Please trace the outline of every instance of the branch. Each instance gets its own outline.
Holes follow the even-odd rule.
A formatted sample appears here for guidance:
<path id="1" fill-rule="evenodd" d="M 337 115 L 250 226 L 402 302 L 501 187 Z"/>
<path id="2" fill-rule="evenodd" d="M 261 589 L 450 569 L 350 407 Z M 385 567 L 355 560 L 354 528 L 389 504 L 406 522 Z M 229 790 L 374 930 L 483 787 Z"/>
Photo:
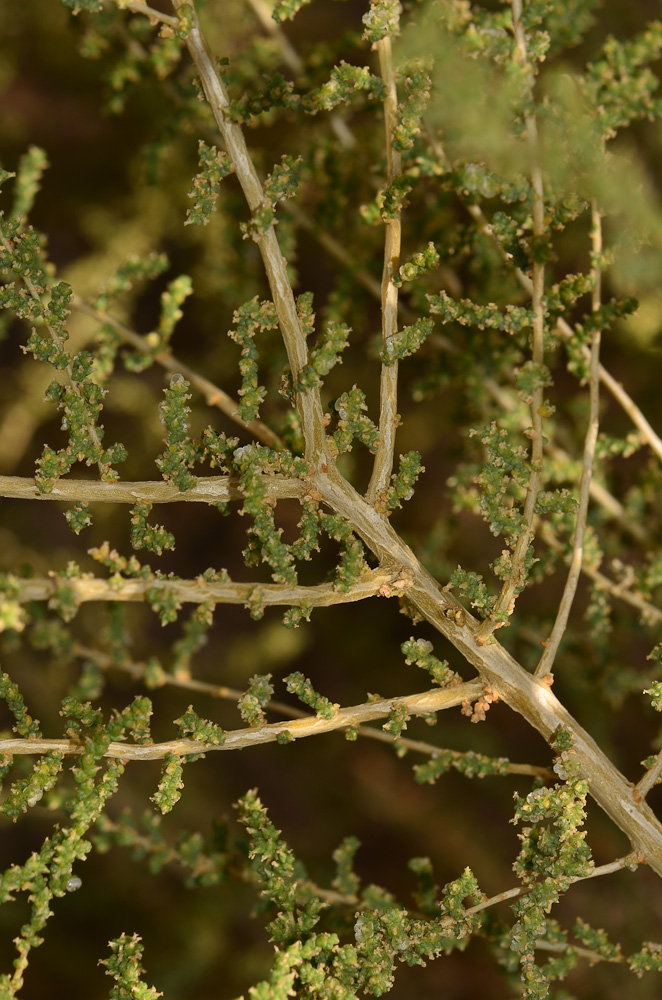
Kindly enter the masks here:
<path id="1" fill-rule="evenodd" d="M 589 793 L 631 841 L 634 850 L 642 851 L 651 867 L 662 877 L 662 825 L 648 805 L 634 796 L 634 788 L 612 764 L 598 745 L 565 708 L 547 685 L 531 675 L 495 640 L 482 646 L 475 643 L 480 624 L 466 611 L 463 616 L 464 624 L 458 624 L 453 612 L 461 607 L 425 569 L 391 526 L 334 470 L 327 476 L 313 476 L 325 502 L 348 521 L 378 559 L 400 567 L 400 575 L 410 577 L 411 585 L 406 589 L 405 599 L 476 668 L 484 681 L 498 694 L 499 698 L 520 714 L 550 743 L 560 728 L 569 732 L 583 772 L 589 782 Z"/>
<path id="2" fill-rule="evenodd" d="M 199 74 L 204 91 L 251 212 L 255 212 L 265 204 L 263 188 L 248 151 L 241 127 L 226 120 L 225 112 L 230 103 L 224 84 L 217 71 L 215 59 L 211 54 L 201 29 L 193 6 L 189 4 L 193 27 L 186 40 L 189 52 Z M 286 266 L 273 225 L 256 240 L 264 265 L 293 377 L 295 384 L 308 359 L 306 341 L 298 318 L 294 297 L 287 273 Z M 297 394 L 297 404 L 305 445 L 305 458 L 316 468 L 326 467 L 333 462 L 327 453 L 320 392 L 318 388 Z M 188 0 L 172 0 L 174 8 L 178 11 Z"/>
<path id="3" fill-rule="evenodd" d="M 114 577 L 110 579 L 95 578 L 89 573 L 77 578 L 64 578 L 54 575 L 53 579 L 39 578 L 20 580 L 21 592 L 15 599 L 20 603 L 48 600 L 55 597 L 58 589 L 66 586 L 78 604 L 101 601 L 120 602 L 146 602 L 150 591 L 173 595 L 179 603 L 203 603 L 276 606 L 326 607 L 338 604 L 350 603 L 376 596 L 383 590 L 390 590 L 399 574 L 386 568 L 367 571 L 347 592 L 337 591 L 332 583 L 312 586 L 287 586 L 279 584 L 224 582 L 208 582 L 201 576 L 193 580 L 162 579 L 156 578 L 151 580 Z"/>
<path id="4" fill-rule="evenodd" d="M 163 671 L 159 684 L 151 687 L 167 686 L 204 693 L 212 697 L 237 702 L 244 696 L 245 691 L 211 683 L 184 676 Z M 136 661 L 119 662 L 109 653 L 75 643 L 71 652 L 76 657 L 95 662 L 102 670 L 119 670 L 138 680 L 143 680 L 148 671 L 146 665 Z M 430 756 L 451 755 L 455 761 L 464 758 L 466 753 L 445 748 L 427 742 L 399 736 L 395 742 L 399 750 L 416 752 Z M 526 775 L 550 780 L 556 776 L 552 769 L 536 765 L 514 763 L 508 760 L 507 767 L 499 773 Z M 276 700 L 270 700 L 264 707 L 265 711 L 274 712 L 287 718 L 310 718 L 310 713 Z M 357 728 L 357 735 L 394 745 L 394 737 L 382 729 L 362 725 Z"/>
<path id="5" fill-rule="evenodd" d="M 589 397 L 590 401 L 588 426 L 585 439 L 581 479 L 579 504 L 572 543 L 573 548 L 569 571 L 553 628 L 535 672 L 535 676 L 541 677 L 552 673 L 554 661 L 567 624 L 578 583 L 583 559 L 583 545 L 588 513 L 590 486 L 599 426 L 599 359 L 601 332 L 599 328 L 593 330 L 590 351 L 591 356 L 589 384 Z M 602 253 L 601 216 L 595 201 L 592 208 L 592 242 L 594 286 L 592 296 L 592 311 L 597 312 L 601 303 L 601 275 L 598 256 Z"/>
<path id="6" fill-rule="evenodd" d="M 467 700 L 474 701 L 482 695 L 483 689 L 480 681 L 473 681 L 450 688 L 437 688 L 415 695 L 374 701 L 338 710 L 332 719 L 313 716 L 251 728 L 225 732 L 222 745 L 210 745 L 199 740 L 181 739 L 149 745 L 141 745 L 116 742 L 109 744 L 104 756 L 129 760 L 148 760 L 161 759 L 170 753 L 186 756 L 218 750 L 235 750 L 277 741 L 279 735 L 289 733 L 294 740 L 359 725 L 371 720 L 388 717 L 395 707 L 403 706 L 410 716 L 424 715 L 460 705 Z M 68 755 L 85 753 L 86 746 L 74 740 L 62 739 L 6 739 L 0 741 L 0 755 L 40 754 L 55 751 Z"/>
<path id="7" fill-rule="evenodd" d="M 655 763 L 644 775 L 638 783 L 636 787 L 636 792 L 644 799 L 648 793 L 658 782 L 662 774 L 662 750 L 658 755 Z"/>
<path id="8" fill-rule="evenodd" d="M 271 447 L 277 449 L 281 447 L 281 440 L 269 427 L 259 420 L 245 421 L 239 416 L 237 401 L 209 380 L 201 376 L 169 351 L 168 353 L 154 356 L 154 361 L 170 374 L 180 373 L 197 389 L 203 394 L 209 406 L 215 406 L 236 423 L 249 431 L 259 440 Z M 128 343 L 141 353 L 152 355 L 152 351 L 145 337 L 134 331 L 108 313 L 94 308 L 74 294 L 71 304 L 74 308 L 101 323 L 109 325 Z"/>
<path id="9" fill-rule="evenodd" d="M 47 501 L 73 502 L 78 501 L 112 503 L 135 503 L 142 500 L 154 504 L 184 502 L 216 503 L 243 499 L 244 495 L 238 484 L 238 479 L 226 476 L 198 477 L 194 487 L 183 492 L 171 482 L 161 481 L 125 481 L 103 482 L 95 480 L 58 479 L 50 493 L 40 493 L 33 479 L 9 476 L 0 476 L 0 496 L 6 497 Z M 261 479 L 266 488 L 266 496 L 274 499 L 301 498 L 306 494 L 308 486 L 304 480 L 288 478 L 280 475 L 264 475 Z"/>
<path id="10" fill-rule="evenodd" d="M 373 469 L 366 496 L 373 503 L 378 494 L 389 486 L 392 471 L 395 447 L 395 437 L 399 419 L 397 411 L 398 361 L 388 364 L 382 362 L 380 380 L 380 398 L 379 443 L 375 457 Z M 398 207 L 393 217 L 385 221 L 385 242 L 381 289 L 382 333 L 382 348 L 386 353 L 398 331 L 398 289 L 392 280 L 399 267 L 401 240 L 401 211 Z M 391 38 L 387 36 L 376 43 L 381 74 L 386 88 L 386 97 L 384 101 L 384 115 L 387 169 L 386 174 L 386 184 L 391 185 L 401 172 L 401 154 L 394 149 L 392 140 L 397 114 L 397 93 L 392 54 Z"/>

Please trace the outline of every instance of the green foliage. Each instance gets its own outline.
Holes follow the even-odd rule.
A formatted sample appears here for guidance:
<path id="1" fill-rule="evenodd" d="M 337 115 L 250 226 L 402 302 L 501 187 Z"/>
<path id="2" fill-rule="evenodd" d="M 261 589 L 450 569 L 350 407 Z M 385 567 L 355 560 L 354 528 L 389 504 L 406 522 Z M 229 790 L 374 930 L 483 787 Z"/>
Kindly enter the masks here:
<path id="1" fill-rule="evenodd" d="M 167 753 L 157 791 L 152 797 L 155 806 L 164 814 L 171 811 L 181 796 L 181 791 L 184 785 L 182 776 L 183 768 L 181 759 L 177 754 Z"/>
<path id="2" fill-rule="evenodd" d="M 188 418 L 191 411 L 186 402 L 192 397 L 187 391 L 191 384 L 178 373 L 171 377 L 168 387 L 164 391 L 165 398 L 159 407 L 159 416 L 165 431 L 165 449 L 163 454 L 156 459 L 156 464 L 165 479 L 173 482 L 182 493 L 195 487 L 196 480 L 187 470 L 191 467 L 197 456 L 193 443 L 189 437 Z"/>
<path id="3" fill-rule="evenodd" d="M 147 518 L 152 508 L 151 504 L 143 501 L 138 503 L 132 508 L 131 527 L 131 544 L 135 550 L 145 548 L 160 555 L 163 550 L 172 550 L 175 546 L 174 536 L 161 526 L 152 526 L 147 523 Z M 70 527 L 74 525 L 70 522 Z"/>
<path id="4" fill-rule="evenodd" d="M 392 484 L 386 491 L 383 497 L 377 502 L 377 507 L 389 513 L 396 509 L 401 507 L 403 502 L 411 499 L 414 494 L 414 486 L 419 477 L 425 470 L 422 465 L 420 452 L 411 451 L 401 456 L 397 473 L 392 476 Z"/>
<path id="5" fill-rule="evenodd" d="M 313 708 L 316 714 L 322 718 L 333 719 L 340 705 L 333 704 L 325 697 L 317 693 L 308 679 L 301 673 L 297 671 L 284 678 L 287 690 L 295 695 L 305 704 Z"/>
<path id="6" fill-rule="evenodd" d="M 433 330 L 433 321 L 424 317 L 410 326 L 406 327 L 389 340 L 385 349 L 380 355 L 385 365 L 390 365 L 403 358 L 414 354 L 421 346 Z"/>
<path id="7" fill-rule="evenodd" d="M 42 735 L 40 729 L 38 720 L 33 720 L 27 711 L 24 700 L 17 686 L 5 672 L 0 677 L 0 696 L 6 703 L 15 720 L 14 730 L 23 738 L 38 738 Z"/>
<path id="8" fill-rule="evenodd" d="M 295 386 L 296 392 L 304 392 L 321 385 L 323 379 L 336 364 L 340 362 L 340 354 L 348 346 L 350 330 L 346 324 L 330 322 L 326 325 L 319 344 L 310 351 L 310 361 L 301 371 Z"/>
<path id="9" fill-rule="evenodd" d="M 40 189 L 42 176 L 49 165 L 45 151 L 38 147 L 33 146 L 20 158 L 14 186 L 14 198 L 11 215 L 15 218 L 21 216 L 27 217 L 32 209 L 37 194 Z"/>
<path id="10" fill-rule="evenodd" d="M 405 658 L 405 662 L 408 666 L 413 663 L 430 674 L 434 683 L 442 687 L 452 686 L 462 681 L 459 675 L 451 670 L 447 661 L 440 661 L 434 656 L 432 643 L 428 640 L 419 639 L 417 640 L 412 637 L 401 645 L 401 650 Z"/>
<path id="11" fill-rule="evenodd" d="M 368 448 L 373 454 L 376 450 L 379 442 L 379 430 L 365 413 L 367 406 L 365 394 L 357 386 L 353 386 L 350 390 L 342 394 L 335 402 L 335 409 L 339 417 L 337 428 L 333 434 L 333 441 L 339 454 L 352 450 L 352 440 L 358 440 Z"/>
<path id="12" fill-rule="evenodd" d="M 258 727 L 264 723 L 265 719 L 264 709 L 272 697 L 274 688 L 270 682 L 272 674 L 260 675 L 255 674 L 250 680 L 249 687 L 237 704 L 242 717 L 251 727 Z"/>
<path id="13" fill-rule="evenodd" d="M 145 971 L 141 964 L 143 949 L 140 938 L 136 933 L 129 937 L 123 932 L 120 937 L 110 942 L 111 956 L 99 962 L 106 967 L 106 974 L 112 976 L 117 985 L 112 988 L 110 994 L 111 1000 L 149 1000 L 149 998 L 157 998 L 164 995 L 153 987 L 149 987 L 141 981 Z"/>
<path id="14" fill-rule="evenodd" d="M 266 396 L 266 389 L 258 384 L 258 372 L 257 363 L 259 355 L 254 340 L 257 333 L 272 329 L 277 326 L 276 312 L 271 302 L 260 302 L 257 297 L 241 306 L 234 314 L 235 329 L 229 331 L 229 335 L 241 348 L 241 358 L 239 368 L 242 378 L 242 386 L 239 392 L 241 399 L 239 413 L 243 420 L 253 420 L 258 414 L 259 406 Z"/>
<path id="15" fill-rule="evenodd" d="M 200 718 L 194 711 L 192 706 L 189 706 L 186 712 L 175 722 L 180 732 L 181 736 L 202 742 L 211 746 L 220 746 L 224 741 L 224 734 L 222 728 L 214 723 Z"/>
<path id="16" fill-rule="evenodd" d="M 187 210 L 187 224 L 208 225 L 220 188 L 220 181 L 233 170 L 232 160 L 227 152 L 217 150 L 214 146 L 210 147 L 201 139 L 198 144 L 199 156 L 199 173 L 195 176 L 189 197 L 194 200 L 194 205 Z"/>

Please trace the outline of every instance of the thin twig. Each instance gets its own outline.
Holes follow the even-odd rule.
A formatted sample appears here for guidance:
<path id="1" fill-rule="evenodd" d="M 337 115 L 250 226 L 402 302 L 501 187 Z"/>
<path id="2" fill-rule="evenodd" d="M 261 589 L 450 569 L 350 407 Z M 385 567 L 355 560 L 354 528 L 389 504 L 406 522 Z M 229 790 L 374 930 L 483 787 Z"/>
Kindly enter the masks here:
<path id="1" fill-rule="evenodd" d="M 635 853 L 631 853 L 612 862 L 593 868 L 586 875 L 573 877 L 568 881 L 572 884 L 615 872 L 626 867 L 631 868 L 645 860 Z M 528 885 L 522 885 L 499 893 L 467 909 L 465 915 L 470 916 L 506 900 L 518 897 L 529 893 L 534 886 Z"/>
<path id="2" fill-rule="evenodd" d="M 490 615 L 480 628 L 477 637 L 479 643 L 486 642 L 493 631 L 504 624 L 502 615 L 511 615 L 516 595 L 523 586 L 526 574 L 526 558 L 532 539 L 536 503 L 541 486 L 543 467 L 543 436 L 542 413 L 544 398 L 543 384 L 537 384 L 531 394 L 530 406 L 531 414 L 531 448 L 530 469 L 519 534 L 512 553 L 509 575 L 503 586 Z M 541 242 L 545 234 L 543 177 L 540 163 L 536 115 L 528 112 L 525 116 L 527 139 L 531 153 L 532 165 L 531 176 L 533 192 L 532 216 L 534 241 Z M 533 315 L 532 338 L 532 362 L 540 370 L 544 362 L 544 297 L 545 265 L 534 257 L 532 267 L 532 305 Z M 525 33 L 521 20 L 522 0 L 512 0 L 512 12 L 515 41 L 515 58 L 524 69 L 528 62 Z"/>
<path id="3" fill-rule="evenodd" d="M 131 329 L 111 315 L 102 310 L 96 309 L 74 294 L 71 303 L 74 308 L 101 323 L 109 325 L 128 343 L 141 353 L 153 356 L 155 362 L 171 374 L 180 373 L 197 389 L 203 394 L 208 405 L 216 407 L 233 421 L 246 429 L 259 440 L 276 449 L 282 446 L 280 439 L 269 427 L 259 420 L 245 421 L 239 416 L 237 401 L 214 383 L 200 375 L 180 359 L 170 352 L 154 356 L 145 337 Z"/>
<path id="4" fill-rule="evenodd" d="M 601 331 L 597 326 L 592 332 L 589 386 L 589 418 L 584 447 L 579 503 L 572 543 L 573 547 L 569 570 L 554 625 L 534 675 L 541 677 L 552 672 L 556 654 L 566 629 L 582 566 L 584 538 L 588 514 L 590 486 L 599 426 L 599 359 Z M 602 240 L 601 217 L 597 204 L 594 200 L 592 208 L 592 234 L 593 273 L 592 312 L 597 312 L 601 304 L 601 275 L 599 257 L 602 251 Z"/>
<path id="5" fill-rule="evenodd" d="M 399 420 L 397 410 L 398 376 L 398 361 L 389 364 L 382 362 L 380 380 L 379 443 L 366 496 L 369 502 L 374 502 L 379 493 L 387 488 L 392 473 L 395 449 L 395 437 Z M 387 356 L 398 329 L 398 288 L 392 280 L 399 268 L 401 241 L 401 211 L 399 207 L 385 223 L 385 235 L 384 258 L 381 287 L 382 347 Z M 384 116 L 386 152 L 386 184 L 391 185 L 401 172 L 401 154 L 393 147 L 393 132 L 396 124 L 397 108 L 397 93 L 391 41 L 387 36 L 376 43 L 381 75 L 385 85 Z"/>
<path id="6" fill-rule="evenodd" d="M 294 740 L 360 725 L 371 720 L 388 717 L 394 709 L 402 706 L 410 716 L 423 715 L 457 706 L 468 700 L 473 702 L 483 694 L 481 682 L 473 681 L 443 689 L 437 688 L 415 695 L 372 701 L 338 710 L 331 719 L 314 716 L 226 732 L 220 745 L 214 745 L 191 739 L 179 739 L 156 744 L 140 745 L 117 742 L 110 743 L 104 756 L 129 760 L 148 760 L 161 759 L 170 753 L 186 756 L 218 750 L 234 750 L 276 741 L 286 733 Z M 0 739 L 0 755 L 40 754 L 55 751 L 68 755 L 85 753 L 85 744 L 70 739 Z"/>
<path id="7" fill-rule="evenodd" d="M 249 207 L 252 213 L 266 205 L 263 188 L 247 148 L 241 127 L 230 122 L 225 114 L 230 103 L 224 84 L 219 75 L 216 61 L 210 52 L 193 7 L 188 5 L 192 21 L 192 28 L 186 40 L 188 50 L 199 74 L 205 94 Z M 264 266 L 295 384 L 308 359 L 308 353 L 284 259 L 273 224 L 256 241 Z M 297 404 L 305 446 L 305 456 L 314 468 L 322 471 L 334 463 L 327 451 L 320 393 L 318 387 L 302 393 L 297 393 Z M 172 0 L 175 9 L 179 10 L 187 0 Z"/>
<path id="8" fill-rule="evenodd" d="M 652 767 L 648 769 L 636 786 L 635 791 L 642 799 L 646 797 L 649 792 L 658 782 L 662 775 L 662 751 L 660 751 L 657 756 L 656 762 Z"/>

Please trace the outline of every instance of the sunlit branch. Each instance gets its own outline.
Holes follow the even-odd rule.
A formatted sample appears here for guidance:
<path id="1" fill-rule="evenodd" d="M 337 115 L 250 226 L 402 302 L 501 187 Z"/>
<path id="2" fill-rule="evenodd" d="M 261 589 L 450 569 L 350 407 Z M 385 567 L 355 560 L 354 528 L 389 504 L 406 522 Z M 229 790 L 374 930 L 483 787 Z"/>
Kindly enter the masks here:
<path id="1" fill-rule="evenodd" d="M 129 503 L 134 504 L 140 501 L 146 501 L 153 504 L 186 502 L 213 503 L 241 500 L 243 496 L 238 479 L 227 476 L 198 477 L 195 485 L 190 490 L 182 491 L 173 483 L 165 481 L 121 481 L 105 482 L 94 480 L 58 479 L 49 493 L 40 492 L 33 479 L 22 477 L 0 476 L 0 497 L 67 502 Z M 267 496 L 274 499 L 299 498 L 304 496 L 308 487 L 304 480 L 265 474 L 262 478 Z"/>
<path id="2" fill-rule="evenodd" d="M 198 692 L 215 698 L 237 702 L 245 695 L 244 691 L 195 679 L 180 673 L 174 674 L 164 670 L 154 687 L 166 686 Z M 119 670 L 137 680 L 145 680 L 149 671 L 144 663 L 128 660 L 119 662 L 108 653 L 75 642 L 72 650 L 73 656 L 94 662 L 104 671 Z M 410 751 L 430 756 L 449 755 L 455 760 L 461 760 L 466 754 L 423 741 L 401 736 L 396 740 L 397 750 Z M 532 776 L 547 779 L 554 778 L 554 771 L 541 766 L 516 763 L 508 761 L 503 773 Z M 308 718 L 310 713 L 276 700 L 271 700 L 264 705 L 265 712 L 273 712 L 288 718 Z M 393 745 L 393 736 L 384 730 L 361 724 L 357 729 L 357 735 Z"/>
<path id="3" fill-rule="evenodd" d="M 278 737 L 288 733 L 295 740 L 351 727 L 379 718 L 387 718 L 396 707 L 402 706 L 410 716 L 423 715 L 461 705 L 465 701 L 477 700 L 484 690 L 479 681 L 472 681 L 449 688 L 436 688 L 419 694 L 389 699 L 381 699 L 338 710 L 332 719 L 313 716 L 264 725 L 260 727 L 225 732 L 221 745 L 211 745 L 197 740 L 181 739 L 147 745 L 140 745 L 118 742 L 110 743 L 104 756 L 129 760 L 148 760 L 161 759 L 171 753 L 184 756 L 220 750 L 235 750 L 277 741 Z M 85 753 L 85 744 L 69 739 L 6 739 L 0 741 L 0 755 L 40 754 L 55 751 L 68 755 Z"/>
<path id="4" fill-rule="evenodd" d="M 332 583 L 309 586 L 289 586 L 281 584 L 222 582 L 210 582 L 201 577 L 192 580 L 162 579 L 131 579 L 121 578 L 101 579 L 84 574 L 80 577 L 67 579 L 55 575 L 52 579 L 36 578 L 19 580 L 20 593 L 16 599 L 21 603 L 54 599 L 59 588 L 66 587 L 75 603 L 106 601 L 113 602 L 144 602 L 153 599 L 153 594 L 167 595 L 181 603 L 196 603 L 237 604 L 245 606 L 270 606 L 325 607 L 346 603 L 351 603 L 376 596 L 385 588 L 392 586 L 398 575 L 391 570 L 377 569 L 368 571 L 346 592 L 336 589 Z"/>

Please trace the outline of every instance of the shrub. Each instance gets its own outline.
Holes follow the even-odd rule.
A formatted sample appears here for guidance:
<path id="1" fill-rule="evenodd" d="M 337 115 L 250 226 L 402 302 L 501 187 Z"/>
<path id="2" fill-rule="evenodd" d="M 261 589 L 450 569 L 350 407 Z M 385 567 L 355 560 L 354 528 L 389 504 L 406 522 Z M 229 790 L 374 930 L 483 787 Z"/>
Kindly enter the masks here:
<path id="1" fill-rule="evenodd" d="M 599 0 L 516 0 L 506 3 L 372 1 L 361 12 L 322 0 L 199 4 L 183 0 L 152 7 L 139 0 L 65 0 L 67 25 L 43 2 L 3 13 L 10 38 L 41 18 L 53 67 L 71 81 L 86 130 L 105 130 L 103 152 L 76 153 L 72 131 L 52 152 L 30 144 L 1 173 L 0 269 L 7 372 L 0 439 L 5 503 L 0 590 L 5 730 L 0 741 L 8 866 L 0 878 L 0 921 L 8 939 L 0 996 L 104 991 L 93 955 L 114 980 L 111 997 L 308 997 L 504 995 L 488 959 L 517 997 L 576 996 L 657 995 L 662 946 L 648 940 L 659 914 L 640 897 L 662 874 L 662 826 L 650 805 L 662 768 L 652 710 L 662 710 L 660 492 L 662 441 L 647 418 L 656 406 L 662 218 L 652 173 L 662 22 L 627 24 L 626 9 L 599 13 Z M 68 49 L 71 39 L 102 68 L 109 125 L 94 116 Z"/>

